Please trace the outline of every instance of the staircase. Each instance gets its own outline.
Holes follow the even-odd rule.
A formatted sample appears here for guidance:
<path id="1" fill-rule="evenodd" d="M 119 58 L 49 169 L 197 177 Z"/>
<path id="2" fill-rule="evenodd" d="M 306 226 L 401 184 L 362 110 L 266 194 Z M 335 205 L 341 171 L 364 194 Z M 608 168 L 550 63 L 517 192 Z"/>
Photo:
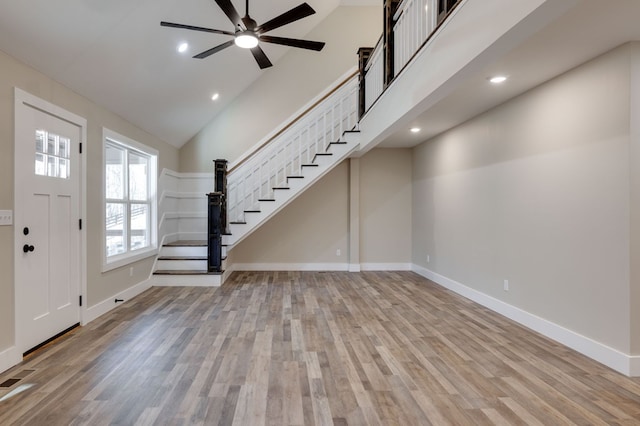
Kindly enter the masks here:
<path id="1" fill-rule="evenodd" d="M 183 174 L 164 170 L 160 180 L 162 194 L 159 208 L 161 216 L 159 238 L 162 242 L 151 279 L 153 285 L 175 285 L 220 286 L 232 268 L 226 268 L 226 253 L 356 150 L 359 145 L 359 132 L 355 130 L 358 116 L 358 74 L 352 71 L 346 79 L 342 79 L 327 90 L 325 94 L 303 109 L 303 113 L 290 120 L 277 132 L 230 166 L 227 178 L 227 210 L 229 235 L 222 235 L 223 254 L 223 273 L 207 272 L 207 193 L 212 192 L 214 187 L 213 174 Z"/>

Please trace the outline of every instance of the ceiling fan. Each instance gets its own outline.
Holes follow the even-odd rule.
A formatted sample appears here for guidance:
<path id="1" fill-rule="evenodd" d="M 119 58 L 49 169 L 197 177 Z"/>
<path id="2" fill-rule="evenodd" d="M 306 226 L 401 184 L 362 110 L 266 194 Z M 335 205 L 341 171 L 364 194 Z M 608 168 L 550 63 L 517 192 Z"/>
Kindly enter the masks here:
<path id="1" fill-rule="evenodd" d="M 278 16 L 260 25 L 249 16 L 249 0 L 246 0 L 246 13 L 242 19 L 230 0 L 214 0 L 234 25 L 235 31 L 227 31 L 181 24 L 162 21 L 161 26 L 234 36 L 233 39 L 195 55 L 194 58 L 203 59 L 235 44 L 240 47 L 250 49 L 257 63 L 261 69 L 271 67 L 272 64 L 258 43 L 264 42 L 317 51 L 321 51 L 325 44 L 321 42 L 264 35 L 265 33 L 311 15 L 315 14 L 315 10 L 305 2 Z"/>

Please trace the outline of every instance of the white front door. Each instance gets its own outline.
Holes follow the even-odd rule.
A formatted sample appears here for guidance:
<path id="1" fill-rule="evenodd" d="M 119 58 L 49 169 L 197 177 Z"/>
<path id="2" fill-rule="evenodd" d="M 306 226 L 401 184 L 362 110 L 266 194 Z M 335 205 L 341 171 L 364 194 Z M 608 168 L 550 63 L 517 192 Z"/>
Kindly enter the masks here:
<path id="1" fill-rule="evenodd" d="M 83 132 L 81 127 L 61 117 L 56 109 L 49 111 L 29 102 L 28 96 L 23 100 L 16 90 L 15 167 L 15 215 L 16 267 L 15 271 L 17 338 L 18 349 L 24 352 L 80 322 L 79 297 L 81 293 L 80 255 L 81 233 L 79 226 L 80 206 L 81 163 L 79 159 L 79 146 Z"/>

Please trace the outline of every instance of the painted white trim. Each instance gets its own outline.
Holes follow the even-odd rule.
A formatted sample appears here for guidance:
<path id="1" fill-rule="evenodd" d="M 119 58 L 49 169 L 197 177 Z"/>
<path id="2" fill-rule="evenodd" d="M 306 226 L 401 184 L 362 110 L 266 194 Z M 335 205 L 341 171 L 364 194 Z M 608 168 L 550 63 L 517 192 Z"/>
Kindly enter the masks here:
<path id="1" fill-rule="evenodd" d="M 568 347 L 627 376 L 640 376 L 640 356 L 631 356 L 575 332 L 502 301 L 478 291 L 416 264 L 412 265 L 412 271 L 458 294 L 492 310 L 524 326 Z"/>
<path id="2" fill-rule="evenodd" d="M 89 148 L 87 133 L 87 122 L 85 118 L 14 86 L 14 144 L 21 114 L 18 110 L 18 105 L 27 105 L 48 113 L 75 125 L 80 129 L 82 149 L 80 156 L 81 163 L 79 201 L 80 217 L 83 221 L 84 225 L 80 231 L 79 263 L 80 289 L 80 296 L 86 297 L 88 293 L 87 274 L 87 189 L 87 160 Z M 14 332 L 15 339 L 14 344 L 18 352 L 22 344 L 20 340 L 22 336 L 18 319 L 18 303 L 19 295 L 16 289 L 15 272 L 18 267 L 18 258 L 14 257 Z M 18 249 L 18 228 L 14 227 L 14 241 L 16 253 Z M 84 322 L 86 311 L 82 306 L 79 310 L 80 322 Z M 16 212 L 16 200 L 14 194 L 14 215 Z M 16 164 L 15 155 L 14 151 L 14 164 Z M 18 185 L 15 181 L 14 186 Z"/>
<path id="3" fill-rule="evenodd" d="M 214 175 L 213 173 L 203 172 L 177 172 L 167 168 L 163 168 L 160 176 L 165 175 L 176 178 L 193 178 L 212 179 Z"/>
<path id="4" fill-rule="evenodd" d="M 233 270 L 236 271 L 348 271 L 349 264 L 345 263 L 233 263 Z"/>
<path id="5" fill-rule="evenodd" d="M 105 272 L 125 266 L 157 254 L 158 248 L 158 234 L 159 228 L 158 223 L 158 202 L 159 178 L 157 173 L 159 153 L 157 149 L 148 146 L 102 126 L 102 153 L 103 157 L 102 168 L 102 176 L 103 182 L 101 191 L 102 197 L 102 265 L 101 272 Z M 148 184 L 150 212 L 150 222 L 149 226 L 150 238 L 150 245 L 142 250 L 130 251 L 129 244 L 125 253 L 111 256 L 107 256 L 106 239 L 106 206 L 107 202 L 105 185 L 107 170 L 106 157 L 107 144 L 116 145 L 128 151 L 138 151 L 142 154 L 149 157 Z M 132 201 L 127 199 L 123 200 L 128 207 Z"/>
<path id="6" fill-rule="evenodd" d="M 13 346 L 1 352 L 0 353 L 0 373 L 2 373 L 9 369 L 18 364 L 22 361 L 22 357 L 16 346 Z"/>
<path id="7" fill-rule="evenodd" d="M 362 271 L 411 271 L 413 266 L 411 263 L 361 263 L 360 267 Z"/>
<path id="8" fill-rule="evenodd" d="M 86 314 L 83 318 L 81 325 L 85 325 L 94 320 L 107 313 L 118 306 L 115 302 L 116 297 L 126 301 L 142 293 L 151 287 L 151 282 L 147 279 L 106 299 L 86 309 Z"/>
<path id="9" fill-rule="evenodd" d="M 349 272 L 361 272 L 361 265 L 359 264 L 349 264 L 348 269 Z"/>

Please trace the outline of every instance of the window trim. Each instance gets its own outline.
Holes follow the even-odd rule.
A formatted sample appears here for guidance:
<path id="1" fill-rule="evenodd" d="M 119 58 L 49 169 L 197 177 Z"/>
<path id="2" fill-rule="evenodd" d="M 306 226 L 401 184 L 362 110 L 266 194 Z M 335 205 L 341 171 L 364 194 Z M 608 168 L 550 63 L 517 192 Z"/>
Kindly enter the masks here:
<path id="1" fill-rule="evenodd" d="M 102 238 L 101 242 L 102 246 L 102 273 L 128 265 L 137 261 L 156 255 L 158 251 L 158 245 L 157 238 L 158 234 L 157 219 L 157 209 L 158 151 L 109 129 L 103 127 L 102 148 L 102 187 L 101 194 L 102 218 L 101 222 L 102 232 L 101 231 Z M 149 180 L 150 226 L 149 232 L 150 236 L 150 243 L 149 247 L 112 256 L 107 257 L 106 238 L 107 240 L 106 223 L 106 206 L 107 202 L 106 193 L 106 150 L 109 143 L 118 145 L 129 151 L 137 151 L 149 157 Z"/>

